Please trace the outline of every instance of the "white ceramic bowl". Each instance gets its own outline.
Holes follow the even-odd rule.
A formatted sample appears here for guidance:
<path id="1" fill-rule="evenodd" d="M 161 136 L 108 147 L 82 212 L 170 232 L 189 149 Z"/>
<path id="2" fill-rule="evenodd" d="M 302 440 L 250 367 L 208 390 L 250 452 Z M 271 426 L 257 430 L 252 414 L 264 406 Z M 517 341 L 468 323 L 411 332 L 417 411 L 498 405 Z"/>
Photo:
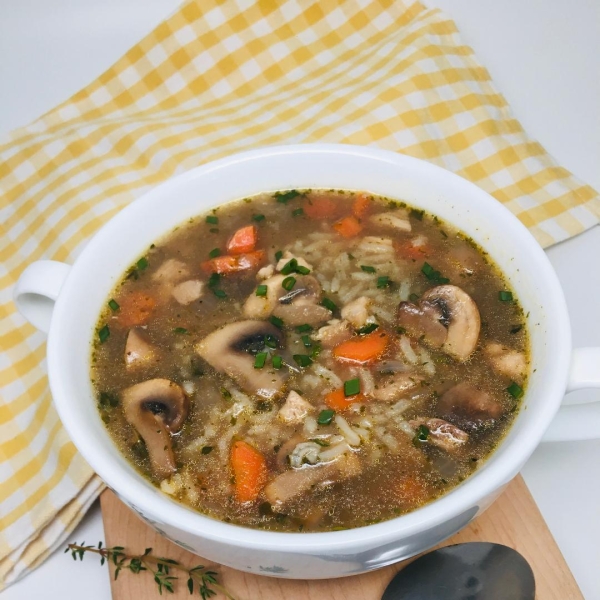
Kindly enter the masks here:
<path id="1" fill-rule="evenodd" d="M 337 577 L 375 569 L 426 550 L 461 529 L 489 505 L 516 474 L 534 450 L 558 410 L 567 387 L 599 385 L 600 349 L 582 349 L 572 355 L 569 321 L 561 288 L 546 256 L 527 230 L 512 214 L 481 189 L 459 177 L 426 162 L 385 151 L 345 145 L 302 145 L 259 149 L 210 163 L 167 181 L 124 209 L 96 234 L 72 267 L 50 261 L 35 262 L 23 274 L 14 293 L 20 311 L 36 326 L 48 331 L 48 368 L 52 395 L 63 423 L 80 452 L 105 482 L 141 517 L 174 542 L 209 559 L 244 571 L 283 577 L 309 579 Z M 209 519 L 173 501 L 140 476 L 116 449 L 99 416 L 89 375 L 91 344 L 97 317 L 115 283 L 126 269 L 154 241 L 190 217 L 227 202 L 259 193 L 294 188 L 331 188 L 366 191 L 408 202 L 454 224 L 486 249 L 507 276 L 526 313 L 532 346 L 532 373 L 520 414 L 499 448 L 475 474 L 451 492 L 427 506 L 387 522 L 346 531 L 296 534 L 253 530 Z"/>

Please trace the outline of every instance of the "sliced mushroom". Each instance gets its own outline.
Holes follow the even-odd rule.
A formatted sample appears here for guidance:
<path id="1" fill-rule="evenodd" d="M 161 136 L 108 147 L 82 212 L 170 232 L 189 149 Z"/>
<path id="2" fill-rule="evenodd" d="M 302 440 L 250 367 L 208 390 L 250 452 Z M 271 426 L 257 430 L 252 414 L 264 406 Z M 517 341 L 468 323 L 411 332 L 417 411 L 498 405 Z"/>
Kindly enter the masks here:
<path id="1" fill-rule="evenodd" d="M 210 334 L 195 346 L 195 351 L 216 370 L 226 374 L 230 377 L 247 392 L 269 398 L 275 396 L 284 385 L 287 374 L 287 369 L 274 370 L 269 362 L 261 369 L 254 368 L 256 352 L 263 350 L 265 337 L 269 336 L 276 344 L 278 349 L 282 347 L 282 332 L 271 324 L 264 321 L 247 320 L 228 324 Z"/>
<path id="2" fill-rule="evenodd" d="M 369 315 L 368 309 L 372 300 L 364 296 L 361 296 L 345 305 L 341 310 L 341 317 L 349 322 L 357 329 L 363 327 L 367 322 Z"/>
<path id="3" fill-rule="evenodd" d="M 398 314 L 398 322 L 411 336 L 421 338 L 427 345 L 439 349 L 462 362 L 468 359 L 476 347 L 480 330 L 480 316 L 477 306 L 470 296 L 459 287 L 451 285 L 443 285 L 432 288 L 423 294 L 418 306 L 404 301 L 399 305 Z"/>
<path id="4" fill-rule="evenodd" d="M 156 357 L 156 348 L 151 342 L 149 337 L 144 328 L 140 327 L 134 327 L 129 330 L 126 342 L 125 351 L 125 361 L 127 369 L 140 366 L 147 364 Z"/>
<path id="5" fill-rule="evenodd" d="M 340 481 L 358 475 L 361 470 L 359 459 L 351 454 L 345 454 L 334 461 L 315 466 L 306 466 L 300 469 L 288 470 L 276 476 L 265 488 L 265 495 L 270 504 L 277 509 L 290 500 L 317 485 L 323 483 L 327 480 Z"/>
<path id="6" fill-rule="evenodd" d="M 498 343 L 492 342 L 485 347 L 484 352 L 495 371 L 510 378 L 517 383 L 522 383 L 527 372 L 527 361 L 524 353 L 504 346 Z"/>
<path id="7" fill-rule="evenodd" d="M 432 444 L 448 452 L 455 452 L 465 444 L 469 438 L 468 434 L 454 425 L 442 419 L 423 417 L 408 421 L 412 428 L 416 430 L 421 424 L 428 428 L 429 432 L 427 440 Z"/>
<path id="8" fill-rule="evenodd" d="M 503 408 L 501 404 L 487 393 L 474 387 L 468 383 L 464 382 L 454 386 L 442 394 L 437 403 L 436 412 L 442 418 L 469 432 L 492 426 L 503 413 Z"/>
<path id="9" fill-rule="evenodd" d="M 187 305 L 194 301 L 199 299 L 202 295 L 204 284 L 198 280 L 187 280 L 174 287 L 171 293 L 172 295 L 179 304 Z"/>
<path id="10" fill-rule="evenodd" d="M 189 405 L 188 399 L 181 387 L 175 383 L 166 379 L 152 379 L 132 386 L 124 390 L 122 394 L 122 400 L 126 420 L 134 426 L 145 442 L 149 455 L 153 474 L 158 478 L 163 479 L 177 471 L 171 443 L 171 434 L 179 431 L 188 415 Z"/>
<path id="11" fill-rule="evenodd" d="M 295 391 L 291 390 L 285 402 L 278 412 L 278 418 L 288 424 L 297 424 L 301 423 L 306 415 L 315 410 L 313 406 Z"/>

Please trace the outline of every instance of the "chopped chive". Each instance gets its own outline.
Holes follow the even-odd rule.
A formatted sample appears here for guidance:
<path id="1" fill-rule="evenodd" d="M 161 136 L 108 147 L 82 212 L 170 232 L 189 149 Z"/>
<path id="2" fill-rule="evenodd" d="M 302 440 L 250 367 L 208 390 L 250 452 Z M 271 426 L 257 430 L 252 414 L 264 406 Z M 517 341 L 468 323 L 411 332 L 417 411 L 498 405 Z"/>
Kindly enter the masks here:
<path id="1" fill-rule="evenodd" d="M 280 369 L 282 366 L 282 357 L 280 356 L 273 356 L 272 359 L 272 364 L 275 369 Z"/>
<path id="2" fill-rule="evenodd" d="M 320 304 L 329 310 L 333 312 L 337 311 L 338 309 L 337 305 L 334 302 L 327 298 L 323 298 L 323 299 Z"/>
<path id="3" fill-rule="evenodd" d="M 313 345 L 312 350 L 310 356 L 313 360 L 317 358 L 321 352 L 322 348 L 321 347 L 317 342 L 313 342 Z"/>
<path id="4" fill-rule="evenodd" d="M 322 410 L 318 416 L 317 421 L 318 425 L 329 425 L 332 421 L 336 411 L 329 409 L 325 410 Z"/>
<path id="5" fill-rule="evenodd" d="M 214 258 L 218 257 L 221 253 L 220 249 L 219 248 L 215 248 L 209 252 L 209 256 L 210 258 Z"/>
<path id="6" fill-rule="evenodd" d="M 512 292 L 508 291 L 500 291 L 499 294 L 499 300 L 503 302 L 508 302 L 513 301 L 513 297 Z"/>
<path id="7" fill-rule="evenodd" d="M 430 432 L 429 428 L 424 425 L 419 425 L 419 426 L 416 432 L 415 439 L 417 441 L 423 442 L 427 441 Z"/>
<path id="8" fill-rule="evenodd" d="M 356 378 L 354 379 L 348 380 L 344 382 L 344 394 L 346 397 L 355 395 L 360 393 L 360 379 Z"/>
<path id="9" fill-rule="evenodd" d="M 302 275 L 307 275 L 311 272 L 310 269 L 304 266 L 300 265 L 298 265 L 296 269 L 296 272 Z"/>
<path id="10" fill-rule="evenodd" d="M 267 334 L 264 339 L 264 345 L 269 348 L 276 349 L 278 345 L 277 339 L 273 336 L 269 334 Z"/>
<path id="11" fill-rule="evenodd" d="M 219 229 L 217 228 L 210 228 L 209 231 L 211 233 L 219 233 Z"/>
<path id="12" fill-rule="evenodd" d="M 410 216 L 420 221 L 422 221 L 424 214 L 425 211 L 421 210 L 412 209 L 409 214 L 410 214 Z"/>
<path id="13" fill-rule="evenodd" d="M 268 289 L 267 285 L 262 284 L 257 286 L 256 292 L 256 296 L 263 297 L 267 296 Z"/>
<path id="14" fill-rule="evenodd" d="M 368 273 L 375 273 L 376 271 L 375 267 L 366 265 L 360 265 L 361 270 Z"/>
<path id="15" fill-rule="evenodd" d="M 282 319 L 277 317 L 273 315 L 269 319 L 270 322 L 275 326 L 279 328 L 283 328 L 284 323 Z"/>
<path id="16" fill-rule="evenodd" d="M 113 299 L 111 299 L 108 303 L 108 305 L 114 313 L 116 311 L 120 308 L 120 305 Z"/>
<path id="17" fill-rule="evenodd" d="M 297 217 L 295 216 L 300 216 L 304 215 L 304 211 L 303 208 L 298 208 L 292 211 L 292 216 Z"/>
<path id="18" fill-rule="evenodd" d="M 207 216 L 206 219 L 206 223 L 213 224 L 218 224 L 219 220 L 217 216 Z"/>
<path id="19" fill-rule="evenodd" d="M 311 338 L 307 334 L 301 336 L 301 337 L 303 344 L 306 348 L 309 348 L 313 346 L 313 344 Z"/>
<path id="20" fill-rule="evenodd" d="M 292 290 L 296 283 L 296 278 L 291 276 L 289 276 L 284 279 L 281 284 L 284 289 L 288 291 Z"/>
<path id="21" fill-rule="evenodd" d="M 173 332 L 179 334 L 187 334 L 188 332 L 189 331 L 185 328 L 181 327 L 177 327 L 173 329 Z"/>
<path id="22" fill-rule="evenodd" d="M 227 293 L 220 289 L 214 289 L 213 292 L 215 296 L 222 299 L 227 297 Z"/>
<path id="23" fill-rule="evenodd" d="M 278 192 L 274 194 L 277 201 L 284 204 L 302 194 L 294 189 L 286 192 Z"/>
<path id="24" fill-rule="evenodd" d="M 308 324 L 303 324 L 295 327 L 295 331 L 300 334 L 312 331 L 312 326 Z"/>
<path id="25" fill-rule="evenodd" d="M 269 353 L 265 352 L 260 352 L 258 353 L 257 353 L 255 358 L 254 367 L 256 369 L 262 369 L 264 366 Z"/>
<path id="26" fill-rule="evenodd" d="M 294 357 L 293 358 L 296 363 L 301 367 L 307 367 L 311 365 L 313 362 L 309 355 L 297 354 L 292 356 Z"/>
<path id="27" fill-rule="evenodd" d="M 213 449 L 213 447 L 211 446 L 203 446 L 201 452 L 202 455 L 206 455 L 210 453 Z"/>
<path id="28" fill-rule="evenodd" d="M 510 329 L 510 333 L 512 334 L 515 334 L 522 330 L 523 325 L 521 324 L 519 324 L 514 326 Z"/>
<path id="29" fill-rule="evenodd" d="M 221 387 L 220 390 L 221 394 L 224 399 L 229 400 L 232 398 L 232 395 L 230 391 L 223 387 Z"/>
<path id="30" fill-rule="evenodd" d="M 391 285 L 391 280 L 390 282 L 389 276 L 381 276 L 377 278 L 377 288 L 381 289 L 387 287 Z"/>
<path id="31" fill-rule="evenodd" d="M 219 273 L 212 273 L 210 277 L 209 278 L 208 283 L 209 287 L 213 288 L 219 284 L 221 276 Z"/>
<path id="32" fill-rule="evenodd" d="M 136 264 L 139 270 L 145 270 L 148 266 L 148 262 L 146 258 L 144 257 L 142 257 L 142 258 L 138 260 Z"/>
<path id="33" fill-rule="evenodd" d="M 357 332 L 358 334 L 363 335 L 368 334 L 376 330 L 379 326 L 378 324 L 374 323 L 370 323 L 358 329 Z"/>
<path id="34" fill-rule="evenodd" d="M 283 256 L 283 252 L 281 251 L 276 251 L 274 257 L 275 255 L 275 259 L 277 262 L 280 261 Z"/>
<path id="35" fill-rule="evenodd" d="M 330 444 L 328 441 L 318 438 L 315 438 L 310 440 L 311 441 L 317 444 L 322 447 L 326 447 L 331 445 Z"/>
<path id="36" fill-rule="evenodd" d="M 435 270 L 432 266 L 425 262 L 422 267 L 421 271 L 426 277 L 430 281 L 434 283 L 440 284 L 444 284 L 449 283 L 449 279 L 441 275 L 440 271 Z"/>
<path id="37" fill-rule="evenodd" d="M 252 216 L 252 219 L 256 222 L 260 222 L 264 220 L 265 220 L 265 215 L 261 214 L 256 214 Z"/>
<path id="38" fill-rule="evenodd" d="M 396 328 L 396 333 L 400 334 L 398 335 L 403 335 L 407 333 L 407 330 L 403 327 L 399 327 L 401 326 L 397 327 Z"/>
<path id="39" fill-rule="evenodd" d="M 284 265 L 280 271 L 282 274 L 287 275 L 296 271 L 298 264 L 297 260 L 294 258 L 292 258 Z"/>
<path id="40" fill-rule="evenodd" d="M 426 262 L 425 262 L 421 269 L 422 273 L 426 275 L 426 277 L 427 277 L 431 276 L 434 272 L 434 271 L 433 267 Z"/>
<path id="41" fill-rule="evenodd" d="M 512 381 L 511 385 L 506 388 L 506 390 L 513 398 L 518 399 L 522 397 L 524 392 L 522 388 L 516 383 Z"/>
<path id="42" fill-rule="evenodd" d="M 110 335 L 110 331 L 108 325 L 104 325 L 98 332 L 100 343 L 104 343 L 109 337 Z"/>

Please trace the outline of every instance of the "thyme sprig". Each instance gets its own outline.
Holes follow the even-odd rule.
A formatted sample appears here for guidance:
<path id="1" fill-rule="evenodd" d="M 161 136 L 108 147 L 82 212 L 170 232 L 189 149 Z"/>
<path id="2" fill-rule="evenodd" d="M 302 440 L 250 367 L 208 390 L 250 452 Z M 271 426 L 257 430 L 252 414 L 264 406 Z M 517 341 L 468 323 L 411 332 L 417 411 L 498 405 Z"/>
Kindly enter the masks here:
<path id="1" fill-rule="evenodd" d="M 104 547 L 101 540 L 97 546 L 74 543 L 69 543 L 64 552 L 70 552 L 74 560 L 83 560 L 84 555 L 89 552 L 100 556 L 100 565 L 113 562 L 114 570 L 114 579 L 116 580 L 121 570 L 128 570 L 135 575 L 145 570 L 152 575 L 157 586 L 159 594 L 165 593 L 175 593 L 174 584 L 180 577 L 171 574 L 171 571 L 178 571 L 187 575 L 187 586 L 191 596 L 196 589 L 203 600 L 216 596 L 219 590 L 228 600 L 236 600 L 217 580 L 218 573 L 208 569 L 203 565 L 199 565 L 189 568 L 175 560 L 151 555 L 152 548 L 146 548 L 143 554 L 133 555 L 126 552 L 123 546 Z"/>

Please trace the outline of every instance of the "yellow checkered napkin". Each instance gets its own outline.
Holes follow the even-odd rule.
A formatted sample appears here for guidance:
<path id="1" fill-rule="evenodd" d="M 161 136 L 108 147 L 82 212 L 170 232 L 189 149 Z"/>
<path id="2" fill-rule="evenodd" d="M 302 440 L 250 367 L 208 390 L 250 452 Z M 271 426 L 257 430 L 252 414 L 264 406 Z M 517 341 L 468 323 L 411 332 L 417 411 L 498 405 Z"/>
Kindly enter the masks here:
<path id="1" fill-rule="evenodd" d="M 262 145 L 322 141 L 372 145 L 426 159 L 466 177 L 495 196 L 520 218 L 544 246 L 568 238 L 599 222 L 600 202 L 595 191 L 558 166 L 540 145 L 528 138 L 470 49 L 462 44 L 452 20 L 412 0 L 292 0 L 253 2 L 246 0 L 199 0 L 186 3 L 91 85 L 37 121 L 7 136 L 0 147 L 2 320 L 0 324 L 2 401 L 0 408 L 0 575 L 5 586 L 27 572 L 64 541 L 102 486 L 76 452 L 59 423 L 50 401 L 44 362 L 44 337 L 21 319 L 10 300 L 12 287 L 27 264 L 41 258 L 72 262 L 91 235 L 118 210 L 163 180 L 217 157 Z"/>

